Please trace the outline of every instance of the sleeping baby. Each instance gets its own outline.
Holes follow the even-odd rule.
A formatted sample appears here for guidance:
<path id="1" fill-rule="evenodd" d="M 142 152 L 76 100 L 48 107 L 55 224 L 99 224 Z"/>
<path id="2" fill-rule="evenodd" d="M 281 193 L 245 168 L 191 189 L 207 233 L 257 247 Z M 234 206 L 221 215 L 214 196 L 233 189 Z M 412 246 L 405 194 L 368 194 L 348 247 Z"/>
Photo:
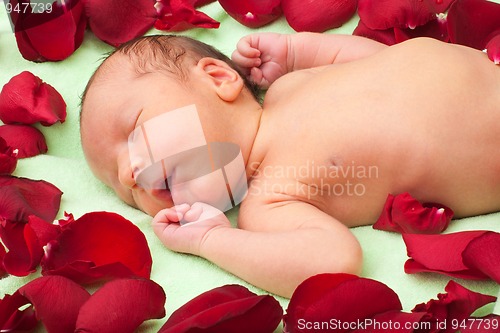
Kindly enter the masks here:
<path id="1" fill-rule="evenodd" d="M 360 273 L 362 261 L 361 247 L 348 228 L 374 223 L 380 214 L 388 194 L 408 193 L 422 202 L 435 202 L 451 207 L 457 218 L 500 211 L 500 70 L 480 51 L 423 38 L 388 47 L 371 40 L 356 36 L 304 33 L 290 35 L 259 33 L 242 38 L 230 59 L 210 46 L 185 37 L 173 36 L 147 36 L 124 44 L 107 58 L 92 77 L 84 94 L 81 118 L 81 134 L 83 149 L 91 170 L 125 202 L 153 216 L 153 230 L 168 249 L 203 257 L 254 285 L 288 298 L 297 285 L 310 276 L 326 272 Z M 238 228 L 233 228 L 223 212 L 240 203 Z M 261 103 L 256 85 L 268 89 Z"/>

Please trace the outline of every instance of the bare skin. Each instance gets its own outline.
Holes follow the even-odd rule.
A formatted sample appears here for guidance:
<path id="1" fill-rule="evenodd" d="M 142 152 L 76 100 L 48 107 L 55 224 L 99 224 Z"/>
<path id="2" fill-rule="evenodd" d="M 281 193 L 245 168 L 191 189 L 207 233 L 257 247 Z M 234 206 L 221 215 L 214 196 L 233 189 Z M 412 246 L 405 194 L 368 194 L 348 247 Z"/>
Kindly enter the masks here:
<path id="1" fill-rule="evenodd" d="M 127 201 L 154 216 L 153 227 L 157 235 L 169 249 L 201 256 L 259 287 L 289 297 L 297 285 L 307 277 L 321 272 L 342 272 L 359 273 L 362 263 L 360 246 L 347 227 L 370 224 L 377 219 L 388 194 L 408 192 L 422 202 L 439 202 L 453 209 L 457 217 L 476 215 L 500 210 L 500 134 L 500 70 L 479 51 L 426 39 L 413 40 L 391 47 L 350 36 L 257 34 L 242 38 L 232 58 L 246 69 L 251 78 L 269 88 L 261 109 L 244 93 L 225 94 L 210 81 L 205 82 L 214 92 L 211 96 L 221 109 L 236 102 L 243 110 L 254 110 L 231 123 L 240 129 L 238 143 L 243 149 L 251 190 L 239 209 L 238 228 L 232 228 L 223 214 L 205 220 L 202 215 L 211 210 L 210 206 L 200 203 L 173 208 L 159 205 L 149 209 L 137 202 L 148 200 Z M 99 171 L 90 139 L 94 127 L 89 125 L 81 135 L 89 163 L 100 179 L 113 179 L 113 172 Z M 188 221 L 201 221 L 180 228 L 177 222 L 184 217 Z M 109 183 L 118 193 L 123 192 L 123 182 Z M 224 133 L 224 140 L 235 141 L 234 133 Z M 90 94 L 87 106 L 98 97 Z"/>

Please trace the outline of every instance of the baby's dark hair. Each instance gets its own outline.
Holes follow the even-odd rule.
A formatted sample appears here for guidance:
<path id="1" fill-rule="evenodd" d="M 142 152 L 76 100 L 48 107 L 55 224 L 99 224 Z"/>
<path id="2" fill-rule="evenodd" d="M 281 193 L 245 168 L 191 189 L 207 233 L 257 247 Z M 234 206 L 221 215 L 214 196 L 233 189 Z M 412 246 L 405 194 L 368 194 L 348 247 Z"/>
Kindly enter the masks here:
<path id="1" fill-rule="evenodd" d="M 240 75 L 243 80 L 246 87 L 258 102 L 260 99 L 260 89 L 256 84 L 247 79 L 241 70 L 231 59 L 215 48 L 209 45 L 188 37 L 172 35 L 152 35 L 150 36 L 143 36 L 127 42 L 121 45 L 107 56 L 107 58 L 116 53 L 120 53 L 129 56 L 130 60 L 134 65 L 137 74 L 140 75 L 160 71 L 165 71 L 175 75 L 182 79 L 186 79 L 185 67 L 182 62 L 188 57 L 195 61 L 197 61 L 205 57 L 209 57 L 223 61 L 226 63 Z M 88 84 L 88 87 L 91 83 L 92 77 Z"/>

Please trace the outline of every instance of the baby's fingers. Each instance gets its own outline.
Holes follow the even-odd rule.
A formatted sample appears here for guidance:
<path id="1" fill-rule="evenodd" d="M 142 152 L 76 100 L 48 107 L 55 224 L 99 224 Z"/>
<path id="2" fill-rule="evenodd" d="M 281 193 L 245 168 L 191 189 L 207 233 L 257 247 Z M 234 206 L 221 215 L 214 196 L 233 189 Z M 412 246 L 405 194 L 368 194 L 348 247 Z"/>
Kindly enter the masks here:
<path id="1" fill-rule="evenodd" d="M 184 215 L 190 208 L 191 207 L 187 204 L 181 204 L 183 205 L 178 205 L 171 208 L 164 209 L 158 212 L 153 219 L 153 224 L 160 223 L 176 223 L 182 220 L 184 216 Z"/>

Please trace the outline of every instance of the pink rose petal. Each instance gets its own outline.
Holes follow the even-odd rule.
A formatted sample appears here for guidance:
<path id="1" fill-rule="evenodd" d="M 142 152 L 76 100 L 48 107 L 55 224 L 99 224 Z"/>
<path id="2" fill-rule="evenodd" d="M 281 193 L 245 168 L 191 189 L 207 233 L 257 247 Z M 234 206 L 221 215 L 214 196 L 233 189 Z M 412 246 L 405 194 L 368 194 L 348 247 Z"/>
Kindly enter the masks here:
<path id="1" fill-rule="evenodd" d="M 346 274 L 319 274 L 308 279 L 298 286 L 293 294 L 287 309 L 287 313 L 284 318 L 285 333 L 307 332 L 322 333 L 323 329 L 307 329 L 299 324 L 300 320 L 307 322 L 319 322 L 328 321 L 334 318 L 342 322 L 355 322 L 373 317 L 378 314 L 390 311 L 400 311 L 402 307 L 398 297 L 395 292 L 385 285 L 377 281 Z M 341 329 L 337 332 L 347 332 L 347 329 Z"/>
<path id="2" fill-rule="evenodd" d="M 87 15 L 89 18 L 89 25 L 94 34 L 100 39 L 113 46 L 117 46 L 142 35 L 152 28 L 157 16 L 154 0 L 109 0 L 105 1 L 99 0 L 87 0 L 85 4 Z"/>
<path id="3" fill-rule="evenodd" d="M 273 333 L 281 320 L 283 312 L 281 306 L 272 296 L 266 295 L 259 296 L 251 292 L 243 286 L 235 285 L 225 285 L 225 286 L 213 289 L 198 296 L 193 299 L 174 312 L 162 327 L 158 333 L 218 332 L 261 333 Z"/>
<path id="4" fill-rule="evenodd" d="M 429 301 L 415 306 L 412 312 L 425 312 L 431 316 L 431 321 L 434 320 L 440 323 L 446 322 L 445 329 L 440 330 L 441 333 L 453 333 L 457 330 L 453 328 L 452 322 L 460 322 L 465 319 L 466 319 L 476 310 L 485 305 L 495 301 L 496 297 L 473 292 L 465 288 L 454 281 L 450 281 L 445 288 L 446 294 L 438 294 L 438 299 Z"/>
<path id="5" fill-rule="evenodd" d="M 17 165 L 17 158 L 18 154 L 0 135 L 0 174 L 9 175 L 13 173 Z"/>
<path id="6" fill-rule="evenodd" d="M 471 240 L 463 252 L 462 256 L 464 264 L 468 267 L 480 271 L 495 281 L 500 285 L 500 233 L 492 232 L 486 232 L 480 236 Z"/>
<path id="7" fill-rule="evenodd" d="M 149 278 L 152 264 L 151 254 L 145 237 L 139 228 L 126 219 L 117 214 L 106 212 L 92 212 L 84 215 L 73 222 L 65 226 L 57 239 L 48 243 L 45 255 L 42 261 L 42 275 L 62 275 L 84 284 L 116 278 L 133 277 L 135 276 Z"/>
<path id="8" fill-rule="evenodd" d="M 101 333 L 130 332 L 134 332 L 140 324 L 149 319 L 158 319 L 165 316 L 165 305 L 166 297 L 162 287 L 150 280 L 142 279 L 121 279 L 108 282 L 93 294 L 81 308 L 76 323 L 76 332 L 97 332 Z"/>
<path id="9" fill-rule="evenodd" d="M 355 14 L 357 6 L 357 0 L 319 0 L 313 1 L 291 0 L 282 0 L 282 7 L 285 18 L 291 27 L 296 31 L 301 31 L 322 32 L 326 30 L 339 27 L 349 20 Z"/>
<path id="10" fill-rule="evenodd" d="M 6 124 L 32 124 L 39 122 L 45 126 L 49 126 L 59 121 L 64 123 L 66 116 L 66 105 L 62 97 L 53 87 L 48 84 L 43 82 L 40 78 L 27 71 L 25 71 L 13 77 L 5 86 L 0 93 L 0 119 Z"/>
<path id="11" fill-rule="evenodd" d="M 35 127 L 24 125 L 0 125 L 0 137 L 4 139 L 8 146 L 18 150 L 17 157 L 22 158 L 32 157 L 37 155 L 46 153 L 48 149 L 43 134 Z"/>
<path id="12" fill-rule="evenodd" d="M 245 1 L 225 0 L 219 0 L 220 4 L 226 12 L 238 22 L 246 26 L 253 28 L 263 26 L 277 19 L 282 14 L 281 5 L 282 0 L 249 0 Z"/>
<path id="13" fill-rule="evenodd" d="M 449 234 L 435 235 L 403 234 L 403 239 L 406 245 L 408 256 L 412 258 L 405 263 L 405 272 L 409 274 L 423 272 L 434 272 L 444 274 L 455 277 L 470 279 L 487 279 L 488 276 L 474 268 L 465 265 L 462 256 L 462 254 L 472 240 L 485 234 L 488 231 L 466 231 Z"/>
<path id="14" fill-rule="evenodd" d="M 193 1 L 185 0 L 161 0 L 157 2 L 156 8 L 158 12 L 158 18 L 154 24 L 154 27 L 159 30 L 172 31 L 182 31 L 194 28 L 219 28 L 220 23 L 214 20 L 202 12 L 195 10 Z"/>
<path id="15" fill-rule="evenodd" d="M 382 213 L 379 218 L 373 226 L 374 229 L 399 232 L 402 233 L 416 233 L 427 234 L 440 233 L 446 229 L 453 216 L 453 211 L 444 205 L 434 204 L 421 204 L 408 193 L 405 193 L 394 196 L 389 194 Z"/>

